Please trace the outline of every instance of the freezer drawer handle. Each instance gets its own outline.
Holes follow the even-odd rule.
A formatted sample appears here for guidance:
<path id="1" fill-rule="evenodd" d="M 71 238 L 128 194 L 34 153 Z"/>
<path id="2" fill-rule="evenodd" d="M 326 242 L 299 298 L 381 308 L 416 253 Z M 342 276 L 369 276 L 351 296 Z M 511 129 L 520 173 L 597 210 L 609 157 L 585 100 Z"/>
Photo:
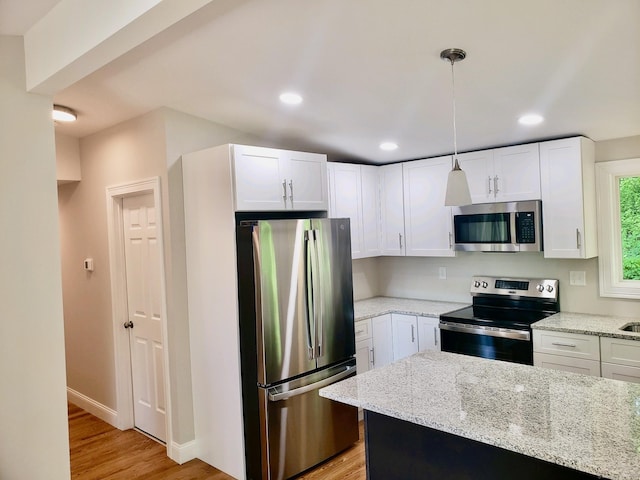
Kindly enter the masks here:
<path id="1" fill-rule="evenodd" d="M 269 401 L 282 401 L 326 386 L 336 382 L 354 374 L 356 367 L 354 366 L 349 366 L 343 371 L 337 374 L 315 383 L 308 385 L 284 392 L 274 394 L 270 392 L 268 395 Z"/>

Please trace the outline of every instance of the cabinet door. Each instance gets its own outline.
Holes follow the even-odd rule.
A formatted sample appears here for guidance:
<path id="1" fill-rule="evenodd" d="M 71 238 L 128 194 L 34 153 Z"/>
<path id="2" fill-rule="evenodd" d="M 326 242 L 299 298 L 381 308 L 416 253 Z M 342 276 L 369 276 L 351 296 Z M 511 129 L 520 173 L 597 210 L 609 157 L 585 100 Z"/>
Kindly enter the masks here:
<path id="1" fill-rule="evenodd" d="M 433 350 L 441 351 L 440 340 L 439 318 L 417 316 L 418 330 L 418 351 Z"/>
<path id="2" fill-rule="evenodd" d="M 538 143 L 493 149 L 494 169 L 494 192 L 496 201 L 512 201 L 537 200 L 541 198 L 540 185 L 540 171 L 539 150 Z"/>
<path id="3" fill-rule="evenodd" d="M 595 218 L 595 190 L 594 151 L 593 142 L 583 137 L 578 137 L 540 143 L 541 193 L 543 212 L 544 258 L 591 258 L 597 256 L 597 234 Z"/>
<path id="4" fill-rule="evenodd" d="M 448 173 L 451 169 L 451 156 L 403 163 L 403 177 L 406 247 L 406 256 L 455 256 L 452 247 L 452 223 L 451 208 L 444 206 L 445 193 Z"/>
<path id="5" fill-rule="evenodd" d="M 388 256 L 401 256 L 405 254 L 404 223 L 403 184 L 402 164 L 379 166 L 380 184 L 381 208 L 382 254 Z"/>
<path id="6" fill-rule="evenodd" d="M 371 369 L 372 365 L 371 361 L 373 349 L 373 342 L 371 338 L 361 340 L 357 341 L 355 346 L 356 350 L 356 360 L 357 374 L 361 374 Z"/>
<path id="7" fill-rule="evenodd" d="M 326 156 L 321 154 L 290 151 L 282 151 L 286 166 L 287 196 L 287 207 L 294 210 L 307 210 L 326 211 L 328 207 L 328 198 Z"/>
<path id="8" fill-rule="evenodd" d="M 495 201 L 494 184 L 493 150 L 483 150 L 485 151 L 470 152 L 458 155 L 459 165 L 465 172 L 471 195 L 472 203 L 485 203 Z"/>
<path id="9" fill-rule="evenodd" d="M 568 357 L 559 355 L 534 352 L 534 366 L 576 373 L 593 376 L 600 376 L 600 362 L 595 360 L 589 360 L 580 358 Z"/>
<path id="10" fill-rule="evenodd" d="M 286 181 L 286 174 L 283 170 L 282 155 L 282 150 L 257 147 L 234 145 L 233 151 L 236 211 L 262 211 L 267 210 L 276 211 L 285 209 Z"/>
<path id="11" fill-rule="evenodd" d="M 640 383 L 640 368 L 630 366 L 607 363 L 603 362 L 601 365 L 602 377 L 636 383 Z"/>
<path id="12" fill-rule="evenodd" d="M 361 258 L 363 254 L 362 209 L 361 194 L 361 174 L 359 165 L 329 162 L 328 165 L 330 193 L 329 212 L 330 217 L 335 218 L 349 218 L 351 229 L 351 242 L 352 258 Z"/>
<path id="13" fill-rule="evenodd" d="M 378 166 L 360 165 L 361 181 L 362 241 L 362 257 L 369 257 L 381 255 L 380 211 L 380 191 Z"/>
<path id="14" fill-rule="evenodd" d="M 416 316 L 412 315 L 398 314 L 393 313 L 392 316 L 393 340 L 393 357 L 394 361 L 398 360 L 411 355 L 418 351 L 418 345 L 417 322 Z"/>
<path id="15" fill-rule="evenodd" d="M 373 367 L 378 368 L 390 364 L 393 360 L 392 325 L 391 314 L 387 314 L 372 318 L 371 324 L 372 328 L 373 354 L 372 359 Z"/>

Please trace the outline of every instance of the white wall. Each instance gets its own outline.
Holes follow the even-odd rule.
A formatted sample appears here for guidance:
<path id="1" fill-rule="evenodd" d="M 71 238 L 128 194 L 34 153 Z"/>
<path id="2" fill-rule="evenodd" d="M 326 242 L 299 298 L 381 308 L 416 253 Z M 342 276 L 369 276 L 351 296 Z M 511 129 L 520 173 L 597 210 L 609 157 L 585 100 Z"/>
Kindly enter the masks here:
<path id="1" fill-rule="evenodd" d="M 21 37 L 0 36 L 0 125 L 0 223 L 2 230 L 0 237 L 0 292 L 0 380 L 0 479 L 62 480 L 70 478 L 64 355 L 59 235 L 57 219 L 55 147 L 50 98 L 26 93 L 25 88 L 23 46 Z"/>
<path id="2" fill-rule="evenodd" d="M 453 258 L 385 257 L 370 260 L 366 267 L 358 260 L 354 261 L 354 295 L 356 299 L 367 298 L 369 293 L 387 296 L 469 302 L 470 276 L 475 275 L 484 275 L 556 278 L 560 280 L 560 308 L 564 311 L 640 317 L 639 303 L 635 301 L 600 297 L 598 283 L 598 259 L 580 260 L 566 260 L 544 259 L 541 253 L 523 253 L 517 254 L 460 252 Z M 607 161 L 625 158 L 640 157 L 640 136 L 596 142 L 596 161 Z M 569 286 L 569 271 L 586 271 L 587 286 Z M 447 279 L 441 281 L 438 277 L 439 267 L 446 267 Z"/>
<path id="3" fill-rule="evenodd" d="M 55 134 L 56 158 L 56 162 L 57 180 L 58 184 L 62 184 L 81 180 L 80 144 L 77 138 L 59 134 Z"/>

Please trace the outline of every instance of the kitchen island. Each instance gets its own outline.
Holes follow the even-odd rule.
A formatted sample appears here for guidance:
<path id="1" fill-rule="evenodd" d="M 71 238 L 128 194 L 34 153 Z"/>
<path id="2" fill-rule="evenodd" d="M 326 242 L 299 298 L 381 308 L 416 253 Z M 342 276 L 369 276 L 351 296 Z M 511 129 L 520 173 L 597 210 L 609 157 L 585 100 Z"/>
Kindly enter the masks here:
<path id="1" fill-rule="evenodd" d="M 640 476 L 640 385 L 636 384 L 430 350 L 321 389 L 320 396 L 363 408 L 365 412 L 367 467 L 369 480 L 401 478 L 494 479 L 606 478 L 618 480 L 637 480 Z"/>

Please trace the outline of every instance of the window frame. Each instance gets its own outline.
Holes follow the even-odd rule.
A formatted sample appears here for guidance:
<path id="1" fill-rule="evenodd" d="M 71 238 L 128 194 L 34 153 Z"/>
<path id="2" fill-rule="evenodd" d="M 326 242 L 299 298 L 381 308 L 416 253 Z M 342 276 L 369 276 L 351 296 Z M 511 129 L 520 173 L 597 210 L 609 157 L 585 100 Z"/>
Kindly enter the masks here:
<path id="1" fill-rule="evenodd" d="M 621 224 L 620 220 L 619 181 L 620 177 L 640 176 L 640 158 L 602 162 L 596 163 L 596 182 L 599 261 L 600 296 L 633 299 L 640 299 L 640 280 L 623 280 Z"/>

